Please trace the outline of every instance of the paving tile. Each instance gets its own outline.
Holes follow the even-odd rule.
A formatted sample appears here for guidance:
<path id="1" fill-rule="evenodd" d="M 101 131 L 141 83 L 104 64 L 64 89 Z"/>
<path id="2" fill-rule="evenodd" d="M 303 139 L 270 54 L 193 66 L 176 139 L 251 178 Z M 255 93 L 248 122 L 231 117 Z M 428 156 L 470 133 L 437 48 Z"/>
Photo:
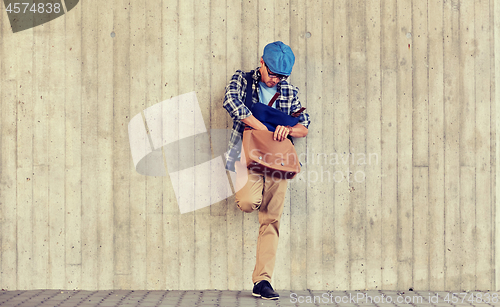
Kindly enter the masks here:
<path id="1" fill-rule="evenodd" d="M 283 307 L 292 306 L 296 307 L 305 306 L 365 307 L 453 307 L 472 306 L 485 307 L 499 305 L 498 303 L 468 302 L 452 304 L 443 300 L 453 292 L 415 291 L 378 291 L 374 290 L 366 291 L 303 291 L 281 290 L 279 300 L 271 301 L 253 297 L 250 291 L 222 291 L 218 290 L 194 291 L 134 291 L 128 290 L 100 291 L 35 290 L 31 291 L 0 291 L 0 306 L 43 307 L 52 307 L 56 306 L 67 307 L 112 307 L 119 306 L 124 307 L 128 306 L 153 307 L 159 306 L 166 307 L 209 307 L 213 306 L 226 307 L 257 307 L 278 306 Z M 489 294 L 497 292 L 471 291 L 466 294 L 480 299 Z M 438 303 L 433 301 L 429 302 L 430 297 L 434 298 L 437 294 Z M 335 298 L 340 299 L 344 298 L 344 302 L 334 302 Z M 301 295 L 303 303 L 296 302 Z M 381 297 L 386 299 L 385 303 L 380 301 Z M 386 303 L 389 298 L 392 303 Z"/>
<path id="2" fill-rule="evenodd" d="M 171 304 L 176 304 L 178 303 L 180 299 L 179 298 L 169 297 L 165 297 L 162 301 L 162 303 Z"/>

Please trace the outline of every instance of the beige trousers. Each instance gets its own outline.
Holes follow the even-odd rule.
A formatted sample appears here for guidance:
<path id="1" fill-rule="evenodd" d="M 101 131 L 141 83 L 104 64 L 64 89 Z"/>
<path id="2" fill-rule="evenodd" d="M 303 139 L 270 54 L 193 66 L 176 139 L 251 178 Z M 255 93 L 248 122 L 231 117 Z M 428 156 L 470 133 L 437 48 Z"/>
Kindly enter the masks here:
<path id="1" fill-rule="evenodd" d="M 285 197 L 287 189 L 287 180 L 273 177 L 265 174 L 261 174 L 248 171 L 244 165 L 237 161 L 236 163 L 237 179 L 236 186 L 240 186 L 244 184 L 242 188 L 236 192 L 235 198 L 237 206 L 244 212 L 252 212 L 255 210 L 259 210 L 258 216 L 260 225 L 257 243 L 256 263 L 252 277 L 253 283 L 263 280 L 271 281 L 271 277 L 274 269 L 279 236 L 279 228 L 280 220 L 283 210 Z M 239 172 L 248 172 L 248 179 L 244 176 Z M 241 180 L 247 180 L 247 183 L 241 183 Z M 240 179 L 240 184 L 237 183 Z"/>

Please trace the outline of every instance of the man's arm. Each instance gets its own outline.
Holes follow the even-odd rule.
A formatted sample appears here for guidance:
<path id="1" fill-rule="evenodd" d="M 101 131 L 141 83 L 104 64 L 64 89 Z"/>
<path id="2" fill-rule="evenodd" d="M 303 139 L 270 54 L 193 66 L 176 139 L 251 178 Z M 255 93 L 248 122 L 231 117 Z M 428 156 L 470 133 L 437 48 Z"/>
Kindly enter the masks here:
<path id="1" fill-rule="evenodd" d="M 268 130 L 266 126 L 256 118 L 252 115 L 241 120 L 242 122 L 256 130 Z"/>
<path id="2" fill-rule="evenodd" d="M 289 134 L 290 135 L 293 137 L 300 138 L 307 136 L 308 132 L 308 128 L 307 128 L 303 125 L 299 123 L 292 127 L 292 128 Z"/>
<path id="3" fill-rule="evenodd" d="M 305 112 L 301 113 L 298 118 L 299 119 L 299 123 L 292 127 L 282 126 L 277 126 L 274 135 L 274 140 L 282 141 L 286 139 L 288 135 L 297 138 L 301 138 L 307 136 L 308 132 L 309 119 L 309 115 Z M 290 115 L 297 111 L 301 110 L 302 106 L 298 98 L 298 89 L 292 86 L 293 92 L 293 98 L 290 109 Z"/>
<path id="4" fill-rule="evenodd" d="M 304 126 L 299 123 L 292 127 L 282 126 L 278 125 L 274 133 L 274 140 L 282 141 L 286 139 L 288 135 L 298 138 L 305 137 L 308 133 L 308 129 Z"/>
<path id="5" fill-rule="evenodd" d="M 229 83 L 226 87 L 226 91 L 223 106 L 229 114 L 233 120 L 241 120 L 246 118 L 252 115 L 252 113 L 245 105 L 243 99 L 244 89 L 244 82 L 246 85 L 246 82 L 242 71 L 238 70 L 232 77 Z"/>

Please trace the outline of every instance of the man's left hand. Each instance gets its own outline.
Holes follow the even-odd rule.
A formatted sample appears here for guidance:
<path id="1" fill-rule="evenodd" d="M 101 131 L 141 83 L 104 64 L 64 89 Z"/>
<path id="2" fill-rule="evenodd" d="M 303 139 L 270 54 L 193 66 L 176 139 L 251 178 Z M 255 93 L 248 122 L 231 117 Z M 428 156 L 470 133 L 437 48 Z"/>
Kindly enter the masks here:
<path id="1" fill-rule="evenodd" d="M 284 126 L 278 125 L 274 133 L 274 140 L 282 141 L 286 139 L 290 132 L 290 129 L 286 126 Z"/>

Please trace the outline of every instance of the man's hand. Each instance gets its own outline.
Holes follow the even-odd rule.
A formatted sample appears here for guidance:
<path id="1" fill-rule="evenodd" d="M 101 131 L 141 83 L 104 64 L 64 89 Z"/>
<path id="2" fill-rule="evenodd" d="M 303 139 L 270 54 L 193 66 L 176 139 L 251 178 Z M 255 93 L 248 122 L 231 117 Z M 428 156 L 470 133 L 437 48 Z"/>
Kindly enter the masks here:
<path id="1" fill-rule="evenodd" d="M 290 133 L 291 127 L 284 126 L 278 125 L 275 130 L 273 138 L 275 141 L 277 140 L 281 142 L 281 141 L 285 140 Z"/>

